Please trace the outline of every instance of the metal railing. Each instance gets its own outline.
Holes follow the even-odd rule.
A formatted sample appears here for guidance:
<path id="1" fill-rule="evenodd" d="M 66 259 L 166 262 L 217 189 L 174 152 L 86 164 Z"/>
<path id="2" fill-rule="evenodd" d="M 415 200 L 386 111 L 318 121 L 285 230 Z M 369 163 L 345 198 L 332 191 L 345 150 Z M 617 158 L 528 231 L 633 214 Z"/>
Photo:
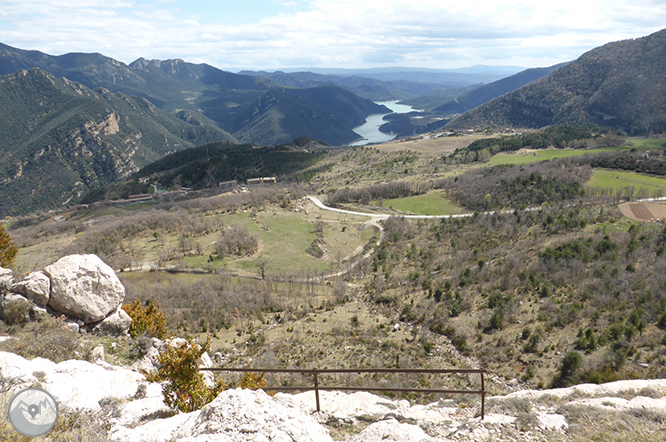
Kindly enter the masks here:
<path id="1" fill-rule="evenodd" d="M 485 381 L 484 377 L 485 371 L 481 369 L 283 369 L 261 368 L 212 368 L 201 368 L 202 371 L 238 372 L 247 373 L 297 373 L 313 375 L 313 385 L 301 386 L 263 387 L 264 391 L 309 391 L 314 390 L 315 394 L 317 412 L 321 412 L 319 391 L 355 391 L 402 392 L 416 392 L 432 394 L 481 394 L 481 420 L 485 418 Z M 463 390 L 428 388 L 405 388 L 383 387 L 359 387 L 337 386 L 323 386 L 319 384 L 319 374 L 333 374 L 335 373 L 368 373 L 372 374 L 383 373 L 428 374 L 480 374 L 481 384 L 480 390 Z"/>

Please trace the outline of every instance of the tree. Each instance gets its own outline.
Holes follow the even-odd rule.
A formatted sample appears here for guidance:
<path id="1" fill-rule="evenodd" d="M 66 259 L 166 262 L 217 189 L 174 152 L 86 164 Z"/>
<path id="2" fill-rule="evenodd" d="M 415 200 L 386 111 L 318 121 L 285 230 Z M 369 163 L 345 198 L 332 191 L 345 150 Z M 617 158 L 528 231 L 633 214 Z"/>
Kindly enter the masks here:
<path id="1" fill-rule="evenodd" d="M 5 229 L 4 226 L 0 225 L 0 267 L 11 267 L 18 252 L 18 248 Z"/>
<path id="2" fill-rule="evenodd" d="M 216 398 L 219 393 L 227 386 L 218 380 L 212 388 L 206 385 L 203 375 L 199 369 L 199 360 L 209 348 L 209 342 L 200 345 L 190 340 L 177 346 L 168 345 L 165 352 L 160 355 L 158 361 L 158 369 L 145 375 L 149 382 L 164 382 L 162 386 L 165 404 L 173 409 L 177 409 L 183 412 L 191 412 L 199 409 Z"/>
<path id="3" fill-rule="evenodd" d="M 150 337 L 156 337 L 163 340 L 168 334 L 167 322 L 166 317 L 158 305 L 149 300 L 145 302 L 145 306 L 136 298 L 132 304 L 125 304 L 122 308 L 132 319 L 132 323 L 129 330 L 129 334 L 134 338 L 144 334 Z"/>

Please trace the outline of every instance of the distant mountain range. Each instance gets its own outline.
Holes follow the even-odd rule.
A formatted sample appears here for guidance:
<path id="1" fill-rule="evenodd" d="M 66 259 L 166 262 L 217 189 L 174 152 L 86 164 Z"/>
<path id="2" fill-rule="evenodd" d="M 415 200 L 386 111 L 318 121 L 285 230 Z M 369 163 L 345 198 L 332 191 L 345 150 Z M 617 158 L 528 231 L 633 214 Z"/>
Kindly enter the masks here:
<path id="1" fill-rule="evenodd" d="M 327 97 L 332 97 L 329 78 L 297 84 L 285 78 L 279 79 L 287 84 L 277 83 L 272 79 L 226 72 L 205 64 L 194 64 L 179 60 L 148 60 L 141 58 L 128 65 L 100 54 L 71 53 L 59 56 L 53 56 L 36 51 L 27 51 L 0 44 L 0 75 L 13 73 L 19 70 L 39 68 L 59 77 L 80 83 L 92 89 L 102 87 L 111 91 L 145 98 L 160 109 L 200 125 L 210 125 L 230 133 L 239 133 L 244 140 L 259 144 L 278 144 L 302 136 L 312 136 L 330 144 L 344 144 L 358 138 L 350 132 L 354 126 L 363 123 L 366 113 L 360 121 L 357 116 L 362 113 L 361 108 L 374 112 L 378 109 L 373 103 L 350 98 L 342 88 L 336 93 L 360 106 L 356 108 L 340 107 L 344 114 L 336 114 L 337 107 L 326 101 Z M 272 102 L 285 86 L 313 89 L 302 103 L 295 105 L 293 98 L 289 107 L 282 107 L 279 116 L 274 109 L 264 116 L 247 114 L 258 110 L 269 111 L 265 103 Z M 376 89 L 375 96 L 396 97 L 390 92 L 398 90 L 400 86 L 383 87 L 380 82 L 374 80 L 370 86 Z M 301 132 L 302 125 L 283 122 L 309 114 L 307 134 Z M 433 87 L 412 85 L 408 97 L 429 91 Z M 337 119 L 332 123 L 321 118 L 323 108 L 329 108 L 325 115 Z M 326 85 L 326 89 L 316 89 Z"/>
<path id="2" fill-rule="evenodd" d="M 510 127 L 537 128 L 559 123 L 578 121 L 589 122 L 625 131 L 631 134 L 642 135 L 666 132 L 666 87 L 664 83 L 666 68 L 666 29 L 645 37 L 610 43 L 585 53 L 581 57 L 547 76 L 515 91 L 493 100 L 461 116 L 446 126 L 450 129 L 477 129 Z"/>
<path id="3" fill-rule="evenodd" d="M 0 155 L 3 159 L 0 171 L 0 216 L 24 213 L 33 210 L 54 207 L 92 189 L 120 178 L 169 153 L 209 142 L 223 140 L 235 142 L 233 137 L 220 129 L 207 125 L 188 123 L 158 108 L 145 99 L 112 92 L 101 88 L 94 91 L 78 83 L 57 77 L 37 68 L 0 77 Z"/>
<path id="4" fill-rule="evenodd" d="M 250 143 L 257 145 L 283 145 L 298 137 L 308 137 L 332 145 L 344 145 L 359 138 L 353 130 L 370 114 L 390 112 L 372 101 L 403 99 L 428 111 L 417 115 L 391 115 L 381 130 L 404 136 L 440 129 L 444 124 L 447 129 L 538 128 L 562 122 L 585 121 L 641 135 L 666 132 L 666 88 L 662 85 L 666 68 L 666 29 L 643 38 L 612 43 L 590 51 L 569 64 L 517 72 L 519 68 L 480 66 L 463 70 L 394 69 L 360 70 L 321 70 L 317 72 L 246 72 L 242 75 L 180 60 L 148 60 L 141 58 L 128 65 L 100 54 L 73 53 L 57 56 L 0 45 L 0 141 L 0 153 L 5 160 L 0 170 L 0 216 L 57 206 L 133 172 L 168 153 L 212 142 Z"/>

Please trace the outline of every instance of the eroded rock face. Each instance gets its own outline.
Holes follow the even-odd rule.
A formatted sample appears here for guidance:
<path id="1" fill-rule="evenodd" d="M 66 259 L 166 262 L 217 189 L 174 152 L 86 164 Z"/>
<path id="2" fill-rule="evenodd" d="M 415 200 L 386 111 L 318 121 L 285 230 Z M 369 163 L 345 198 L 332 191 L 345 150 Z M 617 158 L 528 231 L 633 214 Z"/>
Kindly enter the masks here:
<path id="1" fill-rule="evenodd" d="M 49 303 L 51 284 L 49 277 L 41 271 L 31 273 L 24 279 L 15 283 L 10 287 L 10 291 L 16 293 L 20 294 L 32 301 L 37 305 L 44 307 Z"/>
<path id="2" fill-rule="evenodd" d="M 55 263 L 43 269 L 43 273 L 51 279 L 51 291 L 48 306 L 56 311 L 79 318 L 86 324 L 100 321 L 119 308 L 125 296 L 125 289 L 113 270 L 95 255 L 71 255 L 62 258 Z"/>

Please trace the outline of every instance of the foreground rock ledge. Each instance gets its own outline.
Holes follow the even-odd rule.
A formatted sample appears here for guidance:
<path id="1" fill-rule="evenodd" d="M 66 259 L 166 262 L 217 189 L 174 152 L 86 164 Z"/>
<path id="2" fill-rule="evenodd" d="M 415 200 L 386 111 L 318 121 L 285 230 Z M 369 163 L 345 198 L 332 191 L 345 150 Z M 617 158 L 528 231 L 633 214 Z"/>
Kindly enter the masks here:
<path id="1" fill-rule="evenodd" d="M 564 416 L 557 413 L 556 408 L 545 404 L 544 398 L 559 398 L 553 403 L 611 411 L 624 410 L 640 412 L 666 413 L 666 380 L 648 380 L 623 381 L 599 385 L 580 385 L 564 389 L 519 391 L 508 395 L 488 398 L 496 403 L 484 421 L 479 420 L 477 404 L 465 408 L 450 399 L 426 405 L 414 405 L 405 400 L 392 400 L 363 392 L 348 394 L 337 391 L 321 392 L 322 413 L 314 413 L 314 392 L 308 392 L 294 395 L 279 393 L 273 398 L 262 391 L 233 389 L 222 392 L 216 399 L 201 410 L 159 419 L 169 413 L 163 402 L 160 385 L 146 382 L 142 375 L 125 367 L 115 367 L 101 361 L 95 363 L 73 360 L 57 363 L 40 358 L 28 360 L 12 353 L 0 352 L 0 383 L 2 400 L 7 400 L 20 389 L 38 384 L 54 395 L 63 413 L 76 412 L 90 414 L 110 428 L 106 439 L 119 442 L 264 442 L 328 442 L 334 440 L 345 440 L 349 442 L 375 442 L 498 441 L 529 442 L 546 440 L 558 433 L 554 440 L 568 440 L 568 424 Z M 527 401 L 533 420 L 532 427 L 526 430 L 521 426 L 515 405 L 516 399 Z M 116 404 L 113 414 L 101 407 L 108 403 Z"/>

